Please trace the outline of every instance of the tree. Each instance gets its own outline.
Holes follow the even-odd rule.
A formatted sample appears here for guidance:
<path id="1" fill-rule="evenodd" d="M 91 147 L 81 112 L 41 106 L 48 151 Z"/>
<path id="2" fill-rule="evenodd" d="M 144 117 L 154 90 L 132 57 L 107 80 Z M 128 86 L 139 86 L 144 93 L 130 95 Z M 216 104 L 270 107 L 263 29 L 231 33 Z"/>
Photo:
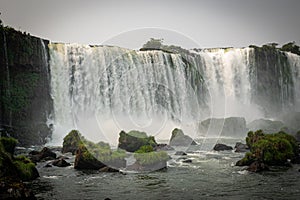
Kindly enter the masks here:
<path id="1" fill-rule="evenodd" d="M 163 41 L 162 37 L 161 39 L 150 38 L 150 39 L 147 43 L 143 45 L 143 48 L 158 49 L 160 49 L 162 46 Z"/>
<path id="2" fill-rule="evenodd" d="M 281 49 L 283 51 L 289 52 L 300 55 L 300 47 L 296 45 L 295 41 L 291 42 L 288 43 L 283 45 Z"/>

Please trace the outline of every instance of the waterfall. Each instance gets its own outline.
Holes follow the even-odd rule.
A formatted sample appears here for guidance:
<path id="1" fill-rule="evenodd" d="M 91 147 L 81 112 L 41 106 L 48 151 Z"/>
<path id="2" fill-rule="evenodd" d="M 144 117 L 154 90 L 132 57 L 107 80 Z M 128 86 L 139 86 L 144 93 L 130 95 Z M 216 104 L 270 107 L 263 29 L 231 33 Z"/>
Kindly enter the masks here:
<path id="1" fill-rule="evenodd" d="M 297 55 L 292 53 L 286 53 L 288 60 L 289 63 L 291 67 L 291 72 L 294 86 L 290 92 L 294 94 L 294 105 L 295 109 L 292 111 L 300 111 L 300 56 Z"/>
<path id="2" fill-rule="evenodd" d="M 142 130 L 159 138 L 168 139 L 171 131 L 175 126 L 183 128 L 190 136 L 197 137 L 197 123 L 209 117 L 223 117 L 238 116 L 245 117 L 247 121 L 264 117 L 266 104 L 280 108 L 285 106 L 293 109 L 294 103 L 291 99 L 295 92 L 294 100 L 299 105 L 299 91 L 300 85 L 299 76 L 299 56 L 279 52 L 275 55 L 259 54 L 262 52 L 252 48 L 240 48 L 191 50 L 186 54 L 167 53 L 159 50 L 139 51 L 109 46 L 93 46 L 73 44 L 50 44 L 51 90 L 54 106 L 54 129 L 53 140 L 61 141 L 62 137 L 71 129 L 76 128 L 80 130 L 93 140 L 102 140 L 112 143 L 116 141 L 120 130 L 130 130 L 135 129 Z M 275 92 L 281 95 L 280 97 L 269 95 Z M 292 72 L 293 80 L 288 78 Z M 266 77 L 269 72 L 273 77 Z M 293 105 L 284 105 L 289 102 Z"/>
<path id="3" fill-rule="evenodd" d="M 7 99 L 11 99 L 11 94 L 10 87 L 11 89 L 10 82 L 10 77 L 9 64 L 8 60 L 7 45 L 5 30 L 3 28 L 3 45 L 4 49 L 5 63 L 6 73 L 6 77 L 7 85 L 6 83 L 7 88 L 6 93 Z M 9 124 L 8 124 L 11 128 L 12 126 L 12 111 L 13 110 L 9 109 Z"/>

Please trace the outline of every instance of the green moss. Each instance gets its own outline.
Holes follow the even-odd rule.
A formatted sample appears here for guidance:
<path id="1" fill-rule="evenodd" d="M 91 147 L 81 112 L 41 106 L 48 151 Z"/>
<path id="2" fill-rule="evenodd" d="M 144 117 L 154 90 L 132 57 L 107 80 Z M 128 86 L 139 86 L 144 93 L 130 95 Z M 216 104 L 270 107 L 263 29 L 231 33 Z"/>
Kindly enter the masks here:
<path id="1" fill-rule="evenodd" d="M 14 150 L 16 146 L 17 142 L 17 140 L 13 138 L 3 137 L 0 138 L 0 143 L 2 144 L 3 150 L 11 154 L 12 155 L 14 154 Z"/>
<path id="2" fill-rule="evenodd" d="M 17 157 L 14 162 L 13 162 L 16 167 L 18 171 L 18 177 L 20 177 L 23 181 L 27 181 L 35 179 L 38 175 L 37 169 L 35 168 L 35 164 L 33 163 L 28 159 L 24 157 Z"/>
<path id="3" fill-rule="evenodd" d="M 144 153 L 153 152 L 154 151 L 152 146 L 150 145 L 145 145 L 141 147 L 140 148 L 140 149 L 134 152 L 137 153 Z"/>
<path id="4" fill-rule="evenodd" d="M 140 153 L 135 153 L 134 156 L 138 163 L 142 165 L 150 165 L 155 164 L 161 162 L 165 162 L 170 159 L 167 153 L 163 151 L 158 151 L 160 152 L 156 152 Z"/>
<path id="5" fill-rule="evenodd" d="M 259 161 L 265 164 L 270 165 L 284 165 L 288 159 L 292 159 L 297 156 L 299 152 L 298 147 L 297 141 L 293 136 L 289 135 L 282 131 L 274 134 L 265 134 L 260 130 L 254 132 L 249 132 L 246 140 L 247 144 L 250 148 L 250 153 L 246 154 L 242 160 L 238 161 L 237 165 L 247 165 L 251 164 L 251 162 L 255 161 Z"/>

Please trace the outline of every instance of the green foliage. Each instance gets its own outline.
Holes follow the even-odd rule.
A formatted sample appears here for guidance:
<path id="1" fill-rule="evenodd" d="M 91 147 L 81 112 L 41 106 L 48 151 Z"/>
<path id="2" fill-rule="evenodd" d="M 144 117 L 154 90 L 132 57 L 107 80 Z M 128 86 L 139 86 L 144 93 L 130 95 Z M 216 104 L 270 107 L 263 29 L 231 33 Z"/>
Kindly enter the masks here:
<path id="1" fill-rule="evenodd" d="M 149 138 L 146 133 L 134 130 L 127 133 L 123 131 L 120 132 L 119 143 L 118 147 L 125 150 L 130 152 L 134 152 L 138 150 L 141 147 L 145 145 L 150 145 L 153 147 L 157 145 L 157 144 L 154 137 L 153 136 L 149 136 Z"/>
<path id="2" fill-rule="evenodd" d="M 150 39 L 147 43 L 143 45 L 143 48 L 152 49 L 160 49 L 162 45 L 163 41 L 163 39 L 159 39 L 151 38 Z"/>
<path id="3" fill-rule="evenodd" d="M 35 164 L 30 161 L 29 159 L 24 156 L 19 156 L 17 157 L 16 157 L 13 163 L 14 163 L 18 171 L 18 177 L 20 177 L 22 181 L 27 181 L 35 179 L 38 175 L 37 169 L 35 168 Z"/>
<path id="4" fill-rule="evenodd" d="M 259 130 L 255 132 L 249 131 L 246 140 L 247 145 L 250 147 L 251 152 L 246 154 L 242 160 L 238 161 L 237 165 L 247 165 L 251 164 L 251 162 L 255 161 L 259 161 L 269 165 L 283 165 L 288 159 L 292 159 L 299 154 L 297 141 L 293 136 L 289 135 L 282 131 L 272 134 L 265 134 L 261 131 L 263 130 Z"/>
<path id="5" fill-rule="evenodd" d="M 12 155 L 14 154 L 14 150 L 16 146 L 17 142 L 17 140 L 13 138 L 3 137 L 0 138 L 0 143 L 2 144 L 3 150 L 11 154 Z"/>
<path id="6" fill-rule="evenodd" d="M 297 43 L 293 42 L 289 42 L 289 43 L 283 45 L 280 50 L 293 53 L 299 55 L 300 55 L 300 47 L 295 44 Z"/>
<path id="7" fill-rule="evenodd" d="M 138 163 L 142 165 L 150 165 L 155 164 L 161 162 L 165 162 L 170 159 L 167 153 L 163 151 L 156 152 L 152 151 L 154 152 L 142 153 L 135 153 L 134 156 Z"/>
<path id="8" fill-rule="evenodd" d="M 140 148 L 140 149 L 134 152 L 137 153 L 144 153 L 153 152 L 154 151 L 152 146 L 150 145 L 145 145 L 141 147 Z"/>

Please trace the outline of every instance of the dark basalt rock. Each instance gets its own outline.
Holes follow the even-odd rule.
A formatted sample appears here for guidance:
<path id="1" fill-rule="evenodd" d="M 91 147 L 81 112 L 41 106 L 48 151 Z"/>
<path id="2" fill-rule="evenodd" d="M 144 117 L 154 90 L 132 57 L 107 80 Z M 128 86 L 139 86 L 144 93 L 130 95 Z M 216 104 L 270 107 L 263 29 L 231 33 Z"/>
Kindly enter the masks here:
<path id="1" fill-rule="evenodd" d="M 175 154 L 175 155 L 179 155 L 182 156 L 187 155 L 185 152 L 181 151 L 177 151 Z"/>
<path id="2" fill-rule="evenodd" d="M 71 152 L 74 156 L 77 150 L 79 145 L 82 143 L 81 138 L 82 137 L 78 130 L 73 130 L 69 132 L 67 136 L 65 136 L 63 140 L 63 144 L 62 153 L 66 153 Z"/>
<path id="3" fill-rule="evenodd" d="M 237 142 L 234 148 L 235 148 L 235 152 L 246 152 L 250 151 L 249 147 L 247 147 L 249 146 L 240 142 Z"/>
<path id="4" fill-rule="evenodd" d="M 247 169 L 248 171 L 253 172 L 259 172 L 267 170 L 269 170 L 269 167 L 265 164 L 263 162 L 255 161 L 254 162 L 250 164 L 250 165 Z"/>
<path id="5" fill-rule="evenodd" d="M 106 165 L 101 162 L 94 157 L 87 149 L 84 145 L 82 145 L 77 149 L 76 154 L 74 166 L 75 169 L 85 169 L 98 170 L 104 167 L 106 167 Z"/>
<path id="6" fill-rule="evenodd" d="M 192 160 L 191 159 L 187 159 L 182 161 L 184 163 L 192 163 Z"/>
<path id="7" fill-rule="evenodd" d="M 175 128 L 172 132 L 172 135 L 170 140 L 169 143 L 170 146 L 182 146 L 197 145 L 197 144 L 190 136 L 186 135 L 184 135 L 183 131 L 180 129 Z"/>
<path id="8" fill-rule="evenodd" d="M 29 154 L 29 158 L 34 162 L 39 162 L 43 160 L 52 160 L 56 159 L 56 153 L 53 152 L 53 151 L 46 147 L 44 147 L 40 152 L 34 151 L 30 152 Z"/>
<path id="9" fill-rule="evenodd" d="M 66 167 L 72 165 L 63 159 L 61 158 L 59 159 L 58 159 L 52 162 L 53 167 L 54 166 L 61 167 Z"/>
<path id="10" fill-rule="evenodd" d="M 158 144 L 152 149 L 155 151 L 170 151 L 174 150 L 174 148 L 167 144 Z"/>
<path id="11" fill-rule="evenodd" d="M 218 151 L 232 150 L 234 149 L 230 146 L 228 146 L 224 144 L 216 144 L 213 149 L 213 150 Z"/>

